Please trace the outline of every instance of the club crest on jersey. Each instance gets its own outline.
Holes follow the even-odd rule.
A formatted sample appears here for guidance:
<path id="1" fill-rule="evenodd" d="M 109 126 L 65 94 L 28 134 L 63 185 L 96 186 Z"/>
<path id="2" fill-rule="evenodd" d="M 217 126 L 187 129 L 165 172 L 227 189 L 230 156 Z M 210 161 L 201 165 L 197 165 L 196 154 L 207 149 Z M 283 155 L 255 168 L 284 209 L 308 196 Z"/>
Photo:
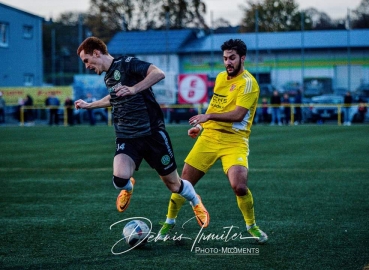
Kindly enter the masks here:
<path id="1" fill-rule="evenodd" d="M 164 165 L 168 165 L 170 161 L 170 157 L 168 155 L 164 155 L 161 159 L 161 163 Z"/>
<path id="2" fill-rule="evenodd" d="M 236 84 L 232 84 L 229 91 L 232 92 L 234 89 L 235 91 L 236 85 Z"/>
<path id="3" fill-rule="evenodd" d="M 114 78 L 115 80 L 119 80 L 121 78 L 121 74 L 120 74 L 119 70 L 115 70 L 114 73 Z"/>

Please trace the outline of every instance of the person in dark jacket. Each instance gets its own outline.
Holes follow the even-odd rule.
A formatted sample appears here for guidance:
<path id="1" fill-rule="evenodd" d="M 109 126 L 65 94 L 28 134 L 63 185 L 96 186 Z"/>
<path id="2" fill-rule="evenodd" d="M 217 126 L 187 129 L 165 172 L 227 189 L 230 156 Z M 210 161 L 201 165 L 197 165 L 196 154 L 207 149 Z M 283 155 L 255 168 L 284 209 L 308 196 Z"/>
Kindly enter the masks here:
<path id="1" fill-rule="evenodd" d="M 50 126 L 54 124 L 57 125 L 59 124 L 59 119 L 58 112 L 60 104 L 60 102 L 58 98 L 56 96 L 54 92 L 53 91 L 47 99 L 46 98 L 45 104 L 48 108 L 49 106 L 49 124 Z"/>
<path id="2" fill-rule="evenodd" d="M 351 124 L 350 114 L 351 110 L 352 98 L 350 91 L 347 91 L 344 98 L 344 103 L 343 107 L 344 109 L 344 125 L 350 126 Z"/>
<path id="3" fill-rule="evenodd" d="M 274 124 L 282 125 L 281 118 L 281 113 L 280 109 L 281 103 L 281 96 L 280 98 L 279 93 L 276 89 L 275 91 L 274 89 L 273 94 L 270 100 L 270 103 L 272 107 L 272 120 L 271 125 L 276 125 Z"/>

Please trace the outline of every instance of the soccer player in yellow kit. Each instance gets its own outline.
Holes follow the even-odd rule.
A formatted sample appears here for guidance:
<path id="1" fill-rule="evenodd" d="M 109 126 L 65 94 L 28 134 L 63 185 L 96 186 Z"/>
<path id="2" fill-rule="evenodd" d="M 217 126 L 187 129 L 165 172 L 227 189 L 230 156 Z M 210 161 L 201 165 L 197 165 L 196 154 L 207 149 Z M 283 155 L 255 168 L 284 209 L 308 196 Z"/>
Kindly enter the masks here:
<path id="1" fill-rule="evenodd" d="M 190 117 L 189 122 L 193 127 L 188 130 L 189 137 L 195 138 L 201 133 L 192 149 L 186 158 L 181 178 L 187 179 L 194 185 L 199 181 L 219 158 L 222 163 L 223 171 L 227 176 L 235 194 L 238 206 L 245 220 L 247 231 L 255 238 L 258 243 L 265 243 L 269 237 L 256 225 L 254 212 L 253 197 L 251 191 L 247 186 L 248 174 L 248 159 L 249 149 L 248 142 L 260 92 L 257 81 L 244 67 L 247 50 L 246 44 L 240 39 L 230 39 L 221 46 L 223 53 L 223 59 L 226 71 L 219 73 L 215 82 L 214 93 L 206 113 Z M 173 193 L 169 202 L 167 218 L 159 233 L 162 240 L 174 226 L 176 217 L 185 200 L 181 195 Z M 201 226 L 207 227 L 210 220 Z"/>

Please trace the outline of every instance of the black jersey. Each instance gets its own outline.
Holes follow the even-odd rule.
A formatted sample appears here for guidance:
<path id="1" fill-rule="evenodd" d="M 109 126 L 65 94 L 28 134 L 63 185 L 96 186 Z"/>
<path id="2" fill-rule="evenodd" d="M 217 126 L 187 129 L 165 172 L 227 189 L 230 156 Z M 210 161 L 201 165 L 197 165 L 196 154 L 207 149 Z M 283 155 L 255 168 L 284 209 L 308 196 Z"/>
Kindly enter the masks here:
<path id="1" fill-rule="evenodd" d="M 165 127 L 163 114 L 161 109 L 155 98 L 151 87 L 136 94 L 123 97 L 116 96 L 116 92 L 114 91 L 117 87 L 125 85 L 131 87 L 143 80 L 146 76 L 150 63 L 142 61 L 134 57 L 123 56 L 117 59 L 114 59 L 109 69 L 106 73 L 104 80 L 110 94 L 110 102 L 112 106 L 112 112 L 115 130 L 117 138 L 136 138 L 151 135 L 154 130 L 164 129 Z"/>

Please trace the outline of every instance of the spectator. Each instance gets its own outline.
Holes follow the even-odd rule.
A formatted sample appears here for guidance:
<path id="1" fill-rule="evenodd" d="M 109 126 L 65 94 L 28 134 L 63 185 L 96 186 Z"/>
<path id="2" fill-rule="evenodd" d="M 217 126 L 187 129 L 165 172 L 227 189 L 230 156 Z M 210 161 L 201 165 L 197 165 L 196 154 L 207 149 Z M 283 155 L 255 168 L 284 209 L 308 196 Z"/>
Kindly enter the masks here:
<path id="1" fill-rule="evenodd" d="M 64 103 L 65 108 L 67 112 L 67 115 L 68 125 L 73 126 L 74 124 L 74 104 L 73 100 L 69 97 L 67 97 Z"/>
<path id="2" fill-rule="evenodd" d="M 34 120 L 33 109 L 31 108 L 29 108 L 33 106 L 33 100 L 31 96 L 27 94 L 24 100 L 23 106 L 25 106 L 24 115 L 24 119 L 26 123 L 24 124 L 29 125 L 34 125 Z"/>
<path id="3" fill-rule="evenodd" d="M 96 123 L 96 122 L 93 109 L 87 109 L 88 116 L 90 124 L 91 125 L 95 125 Z M 91 103 L 95 101 L 96 101 L 96 97 L 95 99 L 90 92 L 89 94 L 88 92 L 86 101 L 87 103 Z"/>
<path id="4" fill-rule="evenodd" d="M 278 123 L 278 125 L 282 125 L 281 118 L 280 108 L 281 104 L 281 99 L 277 90 L 275 90 L 274 89 L 273 94 L 270 100 L 270 104 L 272 105 L 272 120 L 271 125 L 276 125 L 274 124 Z"/>
<path id="5" fill-rule="evenodd" d="M 295 98 L 295 102 L 294 100 L 295 106 L 295 120 L 294 124 L 297 125 L 302 123 L 302 109 L 301 111 L 302 97 L 301 90 L 298 90 L 296 95 Z"/>
<path id="6" fill-rule="evenodd" d="M 19 121 L 21 121 L 21 110 L 24 105 L 24 99 L 22 98 L 18 98 L 17 110 L 16 110 L 15 114 L 15 118 Z"/>
<path id="7" fill-rule="evenodd" d="M 59 110 L 60 102 L 58 98 L 56 97 L 54 92 L 52 92 L 45 102 L 45 105 L 49 107 L 49 124 L 50 126 L 54 124 L 57 125 L 59 124 L 59 120 L 58 111 Z"/>
<path id="8" fill-rule="evenodd" d="M 359 99 L 358 112 L 358 122 L 363 123 L 364 123 L 365 119 L 365 116 L 367 112 L 367 107 L 364 100 L 363 99 Z"/>
<path id="9" fill-rule="evenodd" d="M 282 102 L 284 113 L 284 124 L 289 125 L 291 120 L 291 111 L 289 95 L 286 93 L 284 93 L 283 97 L 281 102 Z"/>
<path id="10" fill-rule="evenodd" d="M 3 98 L 3 94 L 4 93 L 0 92 L 0 124 L 5 123 L 5 109 L 6 103 L 4 99 Z"/>
<path id="11" fill-rule="evenodd" d="M 269 110 L 268 102 L 267 98 L 263 98 L 262 101 L 262 122 L 265 123 L 269 122 L 270 121 L 269 119 L 268 108 Z"/>
<path id="12" fill-rule="evenodd" d="M 344 99 L 344 125 L 349 126 L 351 125 L 350 113 L 352 101 L 352 97 L 350 91 L 347 91 L 345 96 Z"/>

